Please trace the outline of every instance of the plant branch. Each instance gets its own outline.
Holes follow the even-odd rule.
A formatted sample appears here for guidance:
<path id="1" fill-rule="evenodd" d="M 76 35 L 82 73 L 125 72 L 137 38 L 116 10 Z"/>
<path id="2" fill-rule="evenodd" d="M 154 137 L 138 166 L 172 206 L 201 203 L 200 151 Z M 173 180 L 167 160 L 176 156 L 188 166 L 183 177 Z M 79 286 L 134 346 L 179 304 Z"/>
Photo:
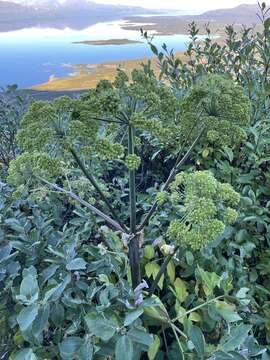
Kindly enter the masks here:
<path id="1" fill-rule="evenodd" d="M 140 264 L 140 251 L 139 240 L 140 234 L 136 232 L 136 187 L 135 170 L 129 170 L 129 176 L 130 210 L 130 232 L 134 235 L 131 239 L 129 243 L 129 257 L 131 270 L 132 284 L 133 290 L 141 283 Z M 134 128 L 130 125 L 128 128 L 128 151 L 129 155 L 133 155 L 135 153 L 134 148 Z"/>
<path id="2" fill-rule="evenodd" d="M 38 179 L 51 188 L 64 194 L 73 199 L 77 201 L 84 206 L 89 209 L 97 215 L 99 216 L 110 225 L 122 233 L 126 233 L 126 232 L 119 223 L 114 220 L 105 214 L 97 208 L 89 203 L 82 199 L 71 191 L 68 191 L 62 188 L 57 185 L 50 182 L 42 178 L 38 177 L 37 176 Z"/>
<path id="3" fill-rule="evenodd" d="M 188 159 L 204 132 L 204 128 L 194 141 L 188 150 L 182 158 L 180 160 L 180 153 L 178 157 L 175 165 L 171 171 L 169 176 L 165 183 L 162 187 L 162 191 L 166 191 L 168 188 L 170 184 L 174 179 L 176 175 L 179 170 L 179 167 L 183 165 Z M 156 210 L 158 206 L 158 205 L 157 201 L 155 201 L 141 224 L 138 229 L 138 231 L 141 231 L 149 221 L 152 216 Z"/>
<path id="4" fill-rule="evenodd" d="M 225 295 L 221 295 L 217 297 L 207 301 L 207 302 L 204 303 L 193 308 L 177 317 L 172 320 L 173 323 L 186 316 L 193 312 L 194 312 L 202 308 L 211 303 L 220 299 L 224 298 Z"/>
<path id="5" fill-rule="evenodd" d="M 95 117 L 90 117 L 94 120 L 108 123 L 112 123 L 123 124 L 123 121 L 119 121 L 111 119 L 110 120 L 108 119 L 99 118 Z"/>
<path id="6" fill-rule="evenodd" d="M 149 294 L 151 297 L 154 293 L 160 280 L 162 276 L 165 272 L 169 263 L 178 250 L 179 248 L 179 246 L 176 246 L 173 253 L 168 255 L 165 259 L 161 266 L 159 271 L 152 284 L 149 290 Z"/>
<path id="7" fill-rule="evenodd" d="M 110 211 L 114 218 L 121 226 L 125 231 L 125 232 L 129 232 L 129 231 L 119 218 L 115 211 L 108 200 L 105 195 L 100 188 L 95 179 L 89 172 L 86 168 L 82 161 L 79 157 L 76 151 L 72 148 L 70 148 L 70 151 L 74 159 L 83 173 L 93 186 L 99 194 L 101 198 L 104 202 Z"/>
<path id="8" fill-rule="evenodd" d="M 177 334 L 174 324 L 170 324 L 172 329 L 178 345 L 182 356 L 182 360 L 185 360 L 185 357 L 183 349 L 180 341 Z"/>

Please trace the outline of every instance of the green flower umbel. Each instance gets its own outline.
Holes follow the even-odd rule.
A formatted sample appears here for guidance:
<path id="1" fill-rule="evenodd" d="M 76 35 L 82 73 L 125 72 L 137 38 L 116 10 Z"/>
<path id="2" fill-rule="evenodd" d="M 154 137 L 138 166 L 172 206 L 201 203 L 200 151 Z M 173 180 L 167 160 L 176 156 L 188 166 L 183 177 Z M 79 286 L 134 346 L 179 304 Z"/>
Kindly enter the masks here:
<path id="1" fill-rule="evenodd" d="M 179 194 L 184 206 L 184 213 L 180 214 L 179 219 L 173 220 L 168 228 L 167 235 L 171 241 L 177 242 L 181 246 L 190 247 L 194 250 L 199 250 L 223 234 L 226 225 L 231 224 L 237 219 L 238 212 L 233 208 L 237 206 L 240 200 L 239 194 L 235 192 L 230 184 L 223 184 L 218 182 L 210 171 L 198 171 L 190 174 L 182 173 L 178 175 L 170 187 L 172 194 Z"/>
<path id="2" fill-rule="evenodd" d="M 234 146 L 240 143 L 246 139 L 246 133 L 243 127 L 247 126 L 250 122 L 250 101 L 245 95 L 242 88 L 233 81 L 218 75 L 211 75 L 204 78 L 196 85 L 189 92 L 182 102 L 181 134 L 185 137 L 192 132 L 194 137 L 204 128 L 208 142 L 217 147 L 224 146 Z"/>

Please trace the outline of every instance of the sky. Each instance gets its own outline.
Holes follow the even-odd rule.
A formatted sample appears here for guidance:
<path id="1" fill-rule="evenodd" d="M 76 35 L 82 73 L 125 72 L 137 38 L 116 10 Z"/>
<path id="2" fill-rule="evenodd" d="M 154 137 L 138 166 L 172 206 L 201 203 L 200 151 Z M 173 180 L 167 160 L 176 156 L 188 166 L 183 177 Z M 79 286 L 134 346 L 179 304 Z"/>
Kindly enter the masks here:
<path id="1" fill-rule="evenodd" d="M 205 11 L 213 9 L 222 8 L 231 8 L 244 3 L 247 4 L 255 4 L 258 2 L 255 0 L 93 0 L 99 3 L 116 4 L 131 5 L 136 5 L 149 8 L 164 8 L 168 9 L 189 10 Z"/>
<path id="2" fill-rule="evenodd" d="M 255 4 L 258 2 L 255 0 L 91 0 L 100 3 L 117 5 L 118 4 L 134 6 L 141 6 L 146 8 L 159 9 L 174 9 L 186 11 L 190 11 L 190 10 L 198 12 L 221 8 L 232 8 L 243 3 L 248 4 Z M 19 3 L 24 3 L 34 1 L 32 0 L 4 0 L 7 1 L 15 1 Z M 64 2 L 66 0 L 57 0 L 60 2 Z M 39 3 L 39 0 L 35 0 L 35 2 Z"/>

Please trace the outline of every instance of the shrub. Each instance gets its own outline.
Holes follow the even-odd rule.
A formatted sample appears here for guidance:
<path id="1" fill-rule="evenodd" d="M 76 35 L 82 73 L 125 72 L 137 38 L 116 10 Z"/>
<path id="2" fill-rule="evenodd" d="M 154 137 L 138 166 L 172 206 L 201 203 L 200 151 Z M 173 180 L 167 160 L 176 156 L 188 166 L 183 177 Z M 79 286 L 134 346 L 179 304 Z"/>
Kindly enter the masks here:
<path id="1" fill-rule="evenodd" d="M 249 31 L 244 30 L 241 46 L 237 46 L 233 28 L 227 27 L 227 46 L 212 45 L 210 34 L 204 46 L 196 43 L 196 26 L 191 24 L 192 41 L 187 53 L 190 58 L 187 65 L 175 60 L 172 54 L 158 54 L 162 73 L 172 82 L 169 87 L 156 79 L 149 65 L 142 70 L 135 70 L 130 80 L 120 71 L 114 85 L 104 81 L 77 100 L 62 97 L 54 102 L 34 102 L 22 121 L 17 140 L 23 153 L 10 162 L 8 181 L 15 189 L 1 183 L 0 221 L 1 227 L 0 285 L 2 294 L 0 312 L 2 328 L 1 344 L 3 355 L 12 359 L 144 359 L 179 359 L 186 360 L 209 359 L 268 359 L 267 344 L 269 340 L 269 273 L 268 269 L 269 245 L 268 163 L 269 140 L 267 80 L 268 76 L 267 59 L 249 55 L 256 49 L 261 55 L 266 49 L 269 29 L 263 4 L 264 32 L 249 40 Z M 249 53 L 243 45 L 248 38 Z M 241 56 L 240 66 L 236 62 L 237 56 Z"/>

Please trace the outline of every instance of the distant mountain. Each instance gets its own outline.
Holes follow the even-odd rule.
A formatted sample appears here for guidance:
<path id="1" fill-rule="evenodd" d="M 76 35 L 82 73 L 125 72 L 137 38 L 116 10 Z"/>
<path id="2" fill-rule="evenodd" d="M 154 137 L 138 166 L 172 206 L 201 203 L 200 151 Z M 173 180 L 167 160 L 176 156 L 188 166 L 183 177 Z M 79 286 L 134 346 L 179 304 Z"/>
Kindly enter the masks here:
<path id="1" fill-rule="evenodd" d="M 190 19 L 195 20 L 206 22 L 229 23 L 249 24 L 258 23 L 259 20 L 257 15 L 259 8 L 257 4 L 243 4 L 234 8 L 228 9 L 220 9 L 216 10 L 208 11 L 202 14 L 194 16 L 185 16 L 184 18 L 188 20 Z"/>
<path id="2" fill-rule="evenodd" d="M 86 0 L 25 0 L 23 3 L 16 0 L 10 1 L 0 1 L 0 31 L 8 31 L 20 29 L 25 27 L 44 26 L 59 28 L 70 27 L 74 29 L 81 29 L 101 21 L 108 21 L 122 18 L 126 16 L 154 12 L 139 7 L 98 4 L 94 2 Z"/>

